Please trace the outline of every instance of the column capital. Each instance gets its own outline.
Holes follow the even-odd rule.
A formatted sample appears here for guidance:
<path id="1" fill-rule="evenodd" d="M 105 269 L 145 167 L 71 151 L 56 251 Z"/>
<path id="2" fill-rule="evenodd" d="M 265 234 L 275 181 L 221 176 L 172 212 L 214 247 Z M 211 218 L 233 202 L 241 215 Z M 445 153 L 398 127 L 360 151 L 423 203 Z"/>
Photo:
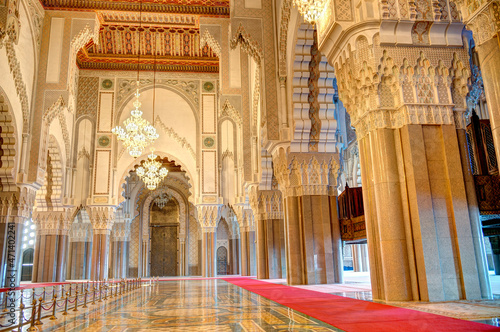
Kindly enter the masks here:
<path id="1" fill-rule="evenodd" d="M 17 191 L 5 192 L 0 192 L 0 223 L 7 223 L 12 222 L 17 223 L 21 223 L 30 217 L 35 202 L 36 190 L 29 186 L 20 186 Z"/>
<path id="2" fill-rule="evenodd" d="M 252 187 L 249 191 L 250 205 L 252 209 L 254 215 L 257 220 L 283 219 L 282 198 L 282 193 L 278 190 L 259 190 L 255 187 Z"/>
<path id="3" fill-rule="evenodd" d="M 114 241 L 128 241 L 130 240 L 131 228 L 131 223 L 129 222 L 115 222 L 112 227 L 112 237 Z"/>
<path id="4" fill-rule="evenodd" d="M 91 206 L 86 208 L 88 214 L 94 230 L 94 234 L 110 234 L 115 220 L 115 206 Z"/>
<path id="5" fill-rule="evenodd" d="M 393 129 L 415 124 L 420 125 L 430 124 L 445 125 L 454 125 L 458 128 L 464 128 L 467 104 L 468 82 L 470 75 L 468 54 L 465 48 L 436 47 L 418 48 L 401 46 L 397 48 L 388 47 L 374 41 L 373 45 L 365 45 L 369 52 L 364 52 L 361 48 L 355 49 L 349 57 L 335 60 L 335 65 L 338 82 L 339 96 L 351 118 L 351 123 L 355 127 L 358 141 L 373 130 L 382 128 Z M 444 57 L 452 60 L 445 62 Z"/>
<path id="6" fill-rule="evenodd" d="M 219 204 L 197 204 L 196 208 L 198 216 L 198 220 L 204 232 L 209 232 L 214 231 L 217 226 L 217 223 L 220 218 L 221 212 L 223 205 Z"/>
<path id="7" fill-rule="evenodd" d="M 338 154 L 320 153 L 290 153 L 286 154 L 282 149 L 277 154 L 273 155 L 273 160 L 276 177 L 280 185 L 280 189 L 285 197 L 291 196 L 314 195 L 336 195 L 337 176 L 340 169 L 338 158 Z"/>
<path id="8" fill-rule="evenodd" d="M 39 235 L 69 235 L 74 213 L 74 207 L 69 207 L 58 210 L 51 210 L 39 211 L 35 210 L 33 214 L 33 221 L 37 226 L 36 230 Z"/>
<path id="9" fill-rule="evenodd" d="M 495 37 L 500 31 L 500 1 L 486 1 L 472 0 L 474 1 L 457 0 L 456 3 L 461 9 L 462 15 L 468 29 L 470 29 L 473 33 L 476 46 L 479 46 L 485 42 Z"/>

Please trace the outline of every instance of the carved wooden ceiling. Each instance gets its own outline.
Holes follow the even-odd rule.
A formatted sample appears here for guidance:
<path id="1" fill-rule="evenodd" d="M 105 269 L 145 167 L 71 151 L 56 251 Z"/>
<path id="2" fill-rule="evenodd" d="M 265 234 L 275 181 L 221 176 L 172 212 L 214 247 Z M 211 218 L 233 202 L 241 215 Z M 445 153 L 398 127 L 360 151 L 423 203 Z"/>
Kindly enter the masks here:
<path id="1" fill-rule="evenodd" d="M 200 47 L 199 17 L 229 17 L 229 0 L 146 0 L 140 1 L 130 0 L 41 0 L 46 10 L 56 10 L 95 11 L 100 23 L 99 43 L 90 42 L 78 53 L 77 62 L 80 69 L 125 70 L 131 70 L 136 71 L 140 61 L 140 70 L 145 71 L 192 72 L 217 73 L 219 69 L 219 60 L 209 46 Z"/>

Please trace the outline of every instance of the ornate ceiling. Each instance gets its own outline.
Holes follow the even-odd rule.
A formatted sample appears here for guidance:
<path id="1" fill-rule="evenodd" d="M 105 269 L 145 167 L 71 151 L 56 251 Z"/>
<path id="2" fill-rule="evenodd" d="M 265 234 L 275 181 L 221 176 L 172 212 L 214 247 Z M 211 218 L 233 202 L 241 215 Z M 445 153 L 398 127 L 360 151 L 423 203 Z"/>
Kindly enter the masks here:
<path id="1" fill-rule="evenodd" d="M 127 70 L 137 71 L 140 60 L 140 70 L 149 70 L 183 72 L 196 72 L 217 73 L 219 69 L 219 62 L 217 57 L 208 45 L 200 49 L 199 17 L 229 17 L 229 0 L 179 0 L 143 0 L 142 2 L 134 0 L 42 0 L 45 9 L 53 10 L 96 11 L 101 26 L 98 45 L 91 41 L 78 53 L 77 62 L 79 69 Z"/>

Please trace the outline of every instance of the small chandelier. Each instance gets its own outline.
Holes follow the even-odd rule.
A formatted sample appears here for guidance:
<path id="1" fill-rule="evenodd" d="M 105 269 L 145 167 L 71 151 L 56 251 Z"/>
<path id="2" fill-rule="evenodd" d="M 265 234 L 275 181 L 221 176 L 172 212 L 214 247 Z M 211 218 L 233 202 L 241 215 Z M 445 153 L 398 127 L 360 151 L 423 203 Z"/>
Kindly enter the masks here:
<path id="1" fill-rule="evenodd" d="M 315 24 L 319 18 L 323 15 L 326 5 L 327 0 L 292 0 L 293 4 L 298 10 L 300 14 L 304 17 L 304 20 L 311 24 Z"/>
<path id="2" fill-rule="evenodd" d="M 149 190 L 155 190 L 160 182 L 167 176 L 168 170 L 164 167 L 162 167 L 162 163 L 156 160 L 158 155 L 154 154 L 154 149 L 151 149 L 151 154 L 148 155 L 148 160 L 145 161 L 142 166 L 139 166 L 136 171 L 137 174 L 145 184 Z"/>
<path id="3" fill-rule="evenodd" d="M 132 157 L 136 158 L 139 157 L 147 146 L 153 144 L 154 142 L 159 136 L 154 127 L 145 119 L 141 117 L 143 113 L 140 109 L 141 103 L 139 100 L 140 93 L 139 92 L 139 82 L 137 81 L 136 99 L 133 104 L 135 108 L 131 112 L 131 116 L 124 121 L 123 125 L 125 128 L 118 126 L 112 129 L 112 133 L 116 135 L 118 140 L 122 141 L 124 146 Z"/>
<path id="4" fill-rule="evenodd" d="M 171 199 L 171 196 L 168 194 L 163 193 L 158 197 L 155 200 L 156 205 L 161 209 L 163 209 L 166 205 Z"/>

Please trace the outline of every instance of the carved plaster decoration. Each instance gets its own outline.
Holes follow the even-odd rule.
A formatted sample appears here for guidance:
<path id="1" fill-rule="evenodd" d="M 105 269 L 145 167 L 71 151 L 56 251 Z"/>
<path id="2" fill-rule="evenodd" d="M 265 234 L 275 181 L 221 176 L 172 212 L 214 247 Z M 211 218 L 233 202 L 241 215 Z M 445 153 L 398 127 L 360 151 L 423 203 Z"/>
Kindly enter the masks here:
<path id="1" fill-rule="evenodd" d="M 85 208 L 88 214 L 94 230 L 94 234 L 110 234 L 114 223 L 115 213 L 115 207 L 111 206 L 91 206 Z"/>
<path id="2" fill-rule="evenodd" d="M 20 0 L 9 0 L 6 4 L 4 0 L 2 3 L 3 10 L 0 14 L 0 44 L 3 39 L 7 37 L 12 40 L 13 43 L 17 44 L 19 39 L 20 24 L 19 9 Z"/>
<path id="3" fill-rule="evenodd" d="M 178 92 L 192 102 L 196 112 L 199 108 L 199 82 L 192 80 L 188 81 L 179 79 L 156 79 L 156 88 L 160 88 L 163 86 L 170 88 Z M 117 109 L 121 108 L 123 102 L 130 100 L 135 93 L 136 89 L 136 79 L 118 79 L 118 92 L 116 102 L 118 106 Z M 146 78 L 148 79 L 140 79 L 140 89 L 144 90 L 153 86 L 153 79 Z"/>
<path id="4" fill-rule="evenodd" d="M 15 52 L 14 46 L 14 42 L 9 38 L 5 38 L 4 43 L 7 55 L 10 70 L 12 74 L 17 94 L 20 100 L 23 117 L 23 133 L 28 133 L 29 129 L 29 118 L 30 114 L 28 97 L 26 89 L 26 85 L 23 79 L 20 63 Z"/>
<path id="5" fill-rule="evenodd" d="M 261 47 L 252 39 L 251 35 L 246 32 L 241 22 L 238 28 L 230 42 L 230 48 L 234 49 L 240 44 L 244 51 L 250 55 L 254 59 L 257 64 L 260 64 L 263 57 L 263 53 Z"/>
<path id="6" fill-rule="evenodd" d="M 115 222 L 113 226 L 112 232 L 111 234 L 114 241 L 128 241 L 130 240 L 131 230 L 131 223 L 127 221 L 123 222 Z"/>
<path id="7" fill-rule="evenodd" d="M 367 39 L 359 38 L 351 55 L 344 59 L 340 58 L 335 62 L 340 98 L 349 114 L 359 140 L 372 130 L 379 128 L 398 128 L 410 124 L 454 124 L 459 129 L 465 125 L 466 96 L 468 91 L 467 84 L 470 73 L 466 65 L 468 55 L 464 49 L 428 49 L 424 51 L 411 48 L 380 47 L 377 43 L 369 47 Z M 444 63 L 444 50 L 453 59 L 448 63 Z"/>
<path id="8" fill-rule="evenodd" d="M 336 195 L 337 180 L 340 169 L 339 163 L 337 159 L 338 155 L 325 154 L 319 153 L 310 153 L 306 154 L 300 153 L 291 153 L 287 156 L 281 148 L 280 151 L 273 155 L 273 162 L 277 180 L 278 180 L 282 194 L 286 197 L 291 196 L 316 195 Z"/>
<path id="9" fill-rule="evenodd" d="M 229 101 L 229 100 L 226 99 L 221 109 L 220 109 L 218 117 L 220 119 L 227 116 L 228 117 L 232 119 L 238 126 L 242 126 L 242 119 L 240 114 L 239 111 L 234 108 Z"/>
<path id="10" fill-rule="evenodd" d="M 36 197 L 36 202 L 35 211 L 39 213 L 48 211 L 50 212 L 63 211 L 68 208 L 63 203 L 63 177 L 64 171 L 63 169 L 61 152 L 58 144 L 55 138 L 51 135 L 48 140 L 48 146 L 46 152 L 44 153 L 47 157 L 44 184 L 37 192 Z"/>
<path id="11" fill-rule="evenodd" d="M 83 47 L 92 39 L 95 44 L 99 44 L 99 35 L 100 25 L 97 19 L 95 21 L 93 30 L 89 24 L 88 24 L 73 38 L 70 44 L 69 59 L 69 71 L 68 84 L 67 88 L 69 93 L 68 98 L 69 102 L 68 109 L 72 114 L 76 109 L 76 100 L 78 84 L 78 79 L 79 69 L 76 62 L 77 54 L 80 50 Z"/>
<path id="12" fill-rule="evenodd" d="M 206 45 L 208 45 L 217 56 L 220 60 L 221 56 L 221 47 L 217 41 L 210 33 L 207 28 L 203 33 L 200 38 L 200 49 L 204 47 Z"/>
<path id="13" fill-rule="evenodd" d="M 43 20 L 45 15 L 45 11 L 39 0 L 27 0 L 27 4 L 28 6 L 31 23 L 31 28 L 35 40 L 36 46 L 39 51 L 41 42 L 41 35 L 43 24 Z"/>
<path id="14" fill-rule="evenodd" d="M 81 150 L 78 153 L 78 160 L 80 160 L 82 158 L 87 158 L 85 159 L 90 160 L 90 154 L 86 149 L 84 145 Z"/>
<path id="15" fill-rule="evenodd" d="M 297 33 L 297 44 L 295 48 L 292 85 L 293 89 L 293 108 L 294 132 L 290 150 L 294 152 L 335 152 L 337 122 L 335 118 L 336 107 L 334 101 L 335 92 L 334 86 L 334 69 L 327 61 L 326 57 L 322 56 L 317 47 L 314 27 L 308 24 L 300 24 Z"/>
<path id="16" fill-rule="evenodd" d="M 202 228 L 203 232 L 215 232 L 217 224 L 220 218 L 221 212 L 223 205 L 214 205 L 200 204 L 196 206 L 198 218 L 197 218 Z"/>
<path id="17" fill-rule="evenodd" d="M 258 194 L 258 217 L 262 220 L 281 219 L 285 218 L 284 217 L 282 206 L 283 206 L 281 191 L 260 191 Z M 255 210 L 253 215 L 256 215 Z"/>
<path id="18" fill-rule="evenodd" d="M 184 148 L 189 151 L 194 161 L 195 159 L 196 161 L 196 154 L 194 150 L 190 144 L 185 137 L 182 137 L 176 133 L 174 129 L 166 126 L 161 120 L 160 116 L 158 115 L 155 120 L 154 122 L 154 126 L 159 126 L 164 132 L 167 136 L 171 138 L 181 145 L 182 148 Z"/>
<path id="19" fill-rule="evenodd" d="M 461 11 L 464 17 L 467 27 L 468 28 L 473 31 L 474 40 L 477 47 L 485 42 L 495 37 L 495 36 L 500 30 L 500 1 L 484 1 L 474 0 L 470 1 L 460 0 L 456 0 L 457 4 L 461 7 Z"/>
<path id="20" fill-rule="evenodd" d="M 8 102 L 2 94 L 0 94 L 0 127 L 2 130 L 2 139 L 0 142 L 0 149 L 2 152 L 2 157 L 0 181 L 0 187 L 2 191 L 17 191 L 16 180 L 15 182 L 16 148 L 15 126 L 12 115 L 9 110 Z"/>
<path id="21" fill-rule="evenodd" d="M 260 75 L 261 68 L 260 63 L 257 63 L 257 65 L 255 71 L 255 75 L 253 91 L 252 111 L 252 135 L 257 136 L 258 128 L 259 130 L 258 122 L 258 118 L 259 104 L 261 100 L 260 95 L 261 80 Z M 266 121 L 264 117 L 262 117 L 262 121 Z"/>
<path id="22" fill-rule="evenodd" d="M 74 222 L 71 226 L 70 233 L 69 232 L 71 242 L 91 242 L 92 240 L 92 224 L 90 223 L 78 222 Z"/>
<path id="23" fill-rule="evenodd" d="M 33 187 L 23 186 L 12 192 L 4 191 L 0 192 L 0 223 L 23 223 L 27 219 L 31 217 L 32 211 L 35 204 L 36 191 Z"/>
<path id="24" fill-rule="evenodd" d="M 69 235 L 70 233 L 71 226 L 73 222 L 73 213 L 74 208 L 69 207 L 59 211 L 39 211 L 35 210 L 33 213 L 33 222 L 37 225 L 36 230 L 37 235 Z"/>
<path id="25" fill-rule="evenodd" d="M 70 143 L 71 139 L 66 121 L 66 116 L 64 111 L 67 109 L 66 105 L 62 96 L 60 96 L 45 112 L 43 116 L 44 126 L 45 124 L 47 132 L 53 120 L 57 117 L 59 120 L 64 141 L 65 147 L 66 161 L 66 165 L 70 165 L 70 160 L 71 154 Z M 41 156 L 39 164 L 43 170 L 44 161 L 43 156 Z"/>
<path id="26" fill-rule="evenodd" d="M 281 11 L 280 31 L 279 42 L 279 74 L 280 78 L 287 76 L 287 46 L 288 30 L 291 10 L 292 4 L 291 0 L 282 0 Z"/>

